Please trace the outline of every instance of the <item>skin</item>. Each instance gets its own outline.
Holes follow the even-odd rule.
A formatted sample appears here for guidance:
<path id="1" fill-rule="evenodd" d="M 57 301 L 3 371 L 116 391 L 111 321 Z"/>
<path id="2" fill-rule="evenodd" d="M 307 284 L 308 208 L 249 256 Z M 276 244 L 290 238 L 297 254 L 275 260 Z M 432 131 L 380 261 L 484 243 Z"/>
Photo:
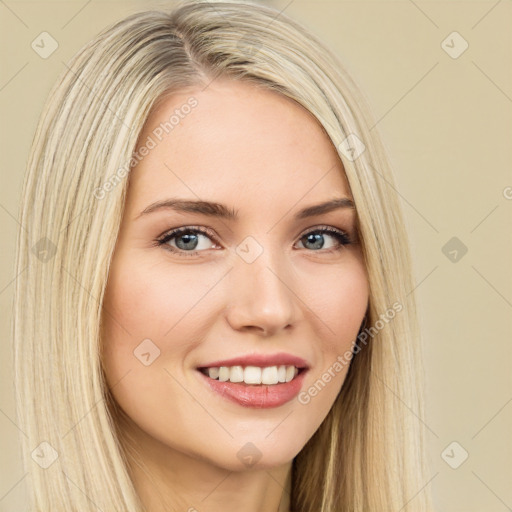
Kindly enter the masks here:
<path id="1" fill-rule="evenodd" d="M 169 97 L 152 113 L 139 140 L 143 143 L 155 128 L 193 95 L 199 103 L 131 172 L 124 214 L 107 284 L 103 330 L 103 362 L 107 382 L 121 413 L 118 419 L 122 438 L 131 440 L 127 448 L 134 458 L 130 458 L 132 478 L 144 504 L 152 512 L 171 510 L 212 512 L 288 510 L 292 460 L 306 444 L 330 410 L 347 374 L 347 365 L 305 406 L 295 399 L 279 407 L 264 409 L 242 407 L 211 391 L 195 368 L 211 361 L 255 353 L 287 352 L 304 358 L 310 366 L 302 390 L 309 388 L 346 351 L 352 349 L 367 307 L 369 294 L 367 274 L 357 239 L 355 209 L 339 209 L 297 221 L 293 215 L 302 208 L 340 197 L 352 198 L 340 159 L 323 129 L 311 114 L 288 98 L 243 82 L 216 80 L 204 90 L 192 88 Z M 222 219 L 201 214 L 163 209 L 140 215 L 151 203 L 171 198 L 215 201 L 239 212 L 239 220 Z M 182 235 L 160 246 L 154 242 L 164 234 L 181 226 L 208 227 L 216 239 L 199 233 L 195 255 L 182 257 L 168 249 L 169 245 L 182 252 L 192 252 Z M 332 234 L 319 234 L 321 248 L 303 235 L 325 225 L 349 233 L 356 242 L 342 246 Z M 264 250 L 252 264 L 237 255 L 236 248 L 250 235 Z M 147 367 L 133 353 L 144 339 L 151 339 L 161 354 Z M 256 446 L 262 457 L 249 468 L 236 453 L 249 442 Z"/>

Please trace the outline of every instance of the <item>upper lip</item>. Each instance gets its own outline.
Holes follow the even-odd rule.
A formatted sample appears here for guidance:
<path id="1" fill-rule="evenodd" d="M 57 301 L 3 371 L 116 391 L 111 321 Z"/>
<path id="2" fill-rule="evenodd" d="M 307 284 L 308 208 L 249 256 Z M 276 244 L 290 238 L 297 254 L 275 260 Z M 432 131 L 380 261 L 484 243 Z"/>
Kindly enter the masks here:
<path id="1" fill-rule="evenodd" d="M 200 365 L 198 368 L 206 368 L 226 366 L 226 367 L 235 366 L 251 366 L 262 367 L 286 365 L 295 366 L 298 368 L 307 368 L 309 367 L 307 363 L 303 358 L 287 353 L 276 353 L 274 354 L 251 354 L 239 356 L 231 359 L 219 360 Z"/>

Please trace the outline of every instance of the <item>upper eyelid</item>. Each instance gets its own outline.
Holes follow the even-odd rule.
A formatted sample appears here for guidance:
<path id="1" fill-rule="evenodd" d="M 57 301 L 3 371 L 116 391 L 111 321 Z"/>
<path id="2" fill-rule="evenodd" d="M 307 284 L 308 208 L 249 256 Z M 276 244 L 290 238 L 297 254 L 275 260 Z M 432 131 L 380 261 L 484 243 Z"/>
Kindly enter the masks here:
<path id="1" fill-rule="evenodd" d="M 157 237 L 157 240 L 161 240 L 165 238 L 170 235 L 176 236 L 180 234 L 180 232 L 192 231 L 196 231 L 200 234 L 207 236 L 209 236 L 214 239 L 217 240 L 218 237 L 216 235 L 211 229 L 204 227 L 192 225 L 185 225 L 187 226 L 182 226 L 167 230 Z"/>

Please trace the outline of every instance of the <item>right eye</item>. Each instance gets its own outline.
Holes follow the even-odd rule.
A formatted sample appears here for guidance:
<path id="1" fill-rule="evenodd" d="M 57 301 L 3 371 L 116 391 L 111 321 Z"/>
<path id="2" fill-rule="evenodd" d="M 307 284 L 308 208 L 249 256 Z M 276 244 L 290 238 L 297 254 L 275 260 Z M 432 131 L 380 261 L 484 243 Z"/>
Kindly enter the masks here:
<path id="1" fill-rule="evenodd" d="M 164 248 L 178 254 L 180 256 L 193 256 L 200 252 L 213 247 L 208 247 L 208 240 L 215 239 L 211 231 L 205 228 L 199 227 L 181 227 L 168 232 L 156 241 L 159 246 L 165 246 Z M 204 239 L 202 244 L 202 239 Z"/>

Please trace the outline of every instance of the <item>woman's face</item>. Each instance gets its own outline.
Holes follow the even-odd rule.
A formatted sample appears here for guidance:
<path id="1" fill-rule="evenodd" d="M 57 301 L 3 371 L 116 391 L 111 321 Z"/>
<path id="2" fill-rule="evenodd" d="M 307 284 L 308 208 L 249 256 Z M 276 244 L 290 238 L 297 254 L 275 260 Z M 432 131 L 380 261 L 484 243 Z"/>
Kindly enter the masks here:
<path id="1" fill-rule="evenodd" d="M 346 242 L 357 238 L 355 210 L 338 202 L 338 207 L 319 207 L 332 201 L 351 198 L 343 167 L 331 142 L 311 114 L 287 98 L 246 83 L 216 80 L 203 91 L 196 89 L 171 96 L 151 115 L 139 140 L 138 154 L 145 155 L 131 172 L 124 215 L 109 276 L 104 306 L 103 359 L 107 382 L 116 401 L 127 415 L 132 436 L 164 465 L 187 456 L 236 472 L 249 467 L 266 468 L 286 463 L 298 453 L 324 420 L 341 388 L 348 369 L 346 351 L 351 351 L 368 304 L 368 282 L 360 245 Z"/>

